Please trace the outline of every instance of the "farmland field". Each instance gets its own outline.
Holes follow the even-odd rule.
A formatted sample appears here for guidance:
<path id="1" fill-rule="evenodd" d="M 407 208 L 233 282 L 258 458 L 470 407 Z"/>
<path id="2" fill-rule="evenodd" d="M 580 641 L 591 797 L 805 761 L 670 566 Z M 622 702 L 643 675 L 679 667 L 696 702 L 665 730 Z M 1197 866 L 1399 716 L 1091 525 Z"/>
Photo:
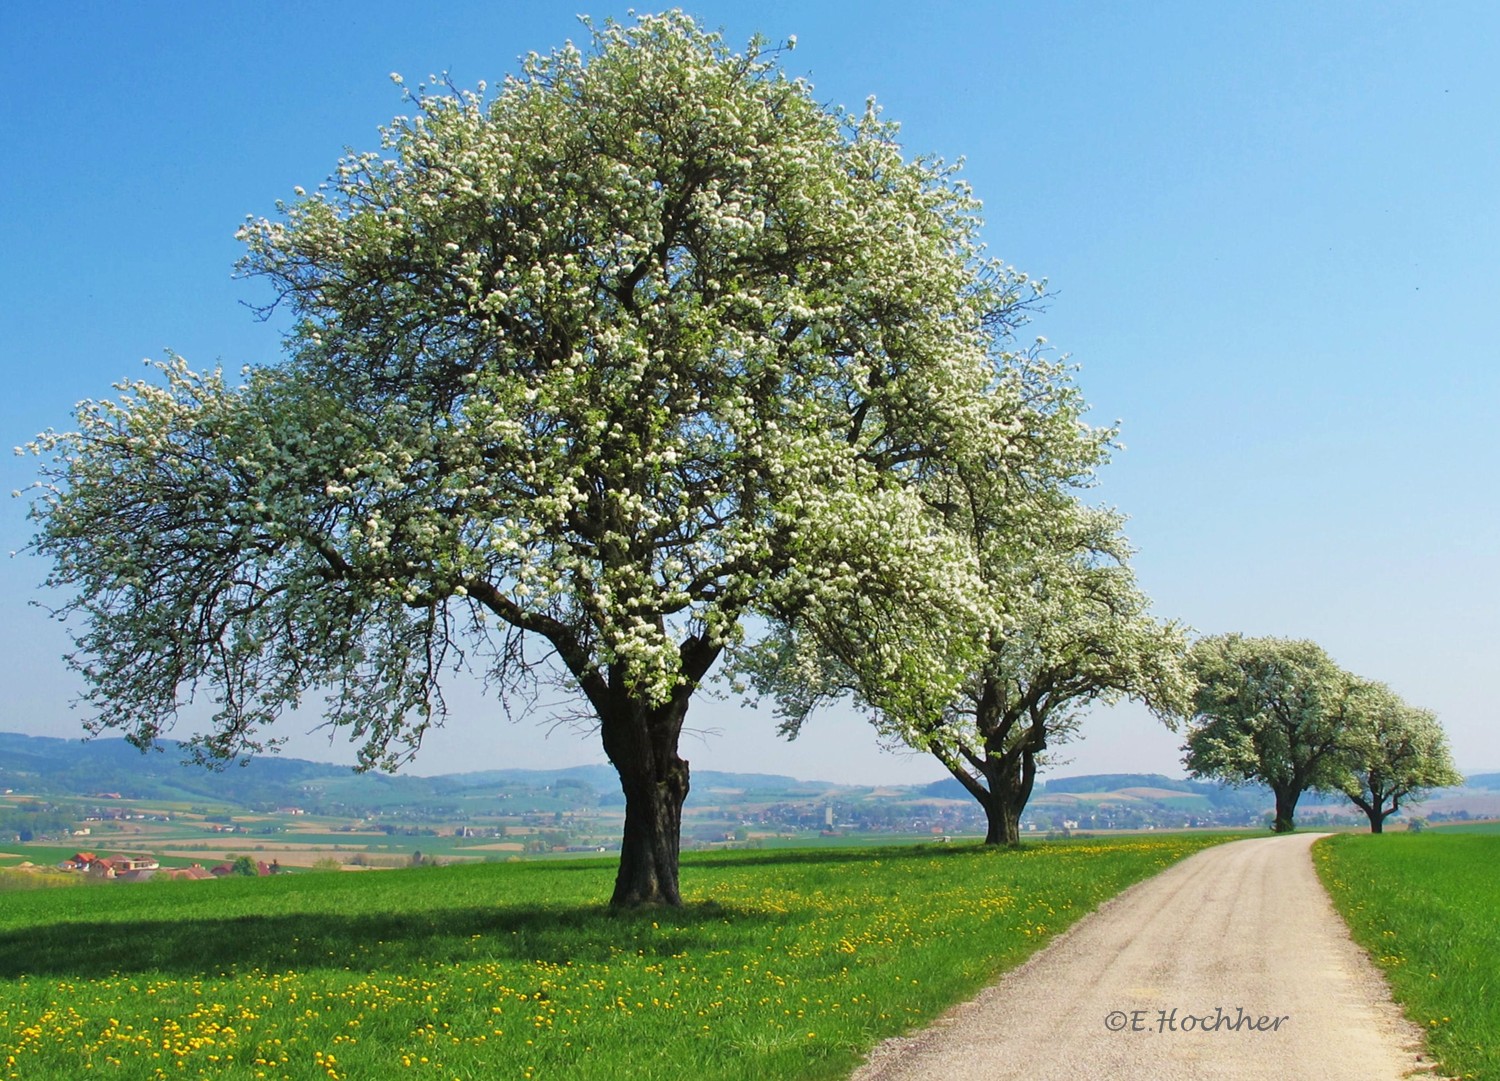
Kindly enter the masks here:
<path id="1" fill-rule="evenodd" d="M 619 914 L 604 910 L 615 863 L 601 860 L 453 866 L 365 875 L 315 875 L 10 893 L 0 910 L 0 1076 L 10 1081 L 98 1076 L 125 1078 L 616 1078 L 775 1079 L 843 1077 L 874 1042 L 927 1020 L 1021 959 L 1107 897 L 1225 835 L 1162 835 L 1035 844 L 1018 851 L 986 851 L 974 845 L 723 853 L 684 858 L 685 909 Z"/>
<path id="2" fill-rule="evenodd" d="M 1384 972 L 1407 1016 L 1427 1030 L 1429 1050 L 1440 1062 L 1444 1076 L 1485 1079 L 1500 1078 L 1500 875 L 1500 833 L 1428 831 L 1420 833 L 1344 834 L 1319 842 L 1314 849 L 1319 874 L 1355 938 Z"/>
<path id="3" fill-rule="evenodd" d="M 1486 821 L 1478 821 L 1447 823 L 1430 827 L 1430 829 L 1441 833 L 1474 834 L 1500 834 L 1500 820 L 1488 820 Z"/>

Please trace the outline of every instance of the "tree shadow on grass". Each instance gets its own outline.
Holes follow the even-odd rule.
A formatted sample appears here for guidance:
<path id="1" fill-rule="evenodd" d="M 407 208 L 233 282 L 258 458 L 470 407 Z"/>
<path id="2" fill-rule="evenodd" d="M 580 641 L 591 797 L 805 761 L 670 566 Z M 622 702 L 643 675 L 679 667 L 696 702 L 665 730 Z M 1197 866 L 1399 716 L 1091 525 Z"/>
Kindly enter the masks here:
<path id="1" fill-rule="evenodd" d="M 684 851 L 680 857 L 684 872 L 690 874 L 692 867 L 716 867 L 835 864 L 924 859 L 976 852 L 985 847 L 971 840 L 955 843 L 920 842 L 907 844 L 828 846 L 809 842 L 808 847 L 768 848 L 717 848 L 712 850 Z M 539 872 L 599 872 L 601 868 L 614 869 L 618 864 L 618 858 L 569 858 L 551 860 L 513 863 L 508 866 Z"/>
<path id="2" fill-rule="evenodd" d="M 348 968 L 355 971 L 400 971 L 441 963 L 601 960 L 622 949 L 665 957 L 689 951 L 722 947 L 725 924 L 748 933 L 786 917 L 709 903 L 668 910 L 645 910 L 619 913 L 597 906 L 496 907 L 478 906 L 348 916 L 327 912 L 114 922 L 62 922 L 0 933 L 0 979 L 27 976 L 97 977 L 149 972 L 199 976 L 251 971 L 280 972 Z"/>
<path id="3" fill-rule="evenodd" d="M 851 845 L 846 847 L 812 846 L 801 848 L 728 848 L 711 851 L 684 852 L 681 857 L 684 887 L 688 886 L 693 868 L 727 868 L 761 866 L 806 866 L 925 860 L 988 853 L 1018 852 L 1034 847 L 1029 844 L 1013 847 L 983 845 L 971 839 L 954 843 L 919 843 L 879 845 Z M 602 867 L 614 868 L 618 861 L 607 859 L 566 859 L 510 864 L 532 871 L 550 873 L 588 872 L 597 874 Z"/>
<path id="4" fill-rule="evenodd" d="M 684 907 L 616 912 L 598 904 L 426 904 L 391 894 L 392 906 L 422 903 L 420 908 L 374 913 L 328 911 L 337 901 L 312 902 L 322 911 L 201 915 L 201 906 L 179 918 L 160 918 L 161 907 L 142 914 L 151 918 L 77 919 L 0 931 L 0 979 L 23 976 L 101 977 L 154 971 L 174 975 L 210 975 L 259 969 L 263 973 L 344 968 L 356 971 L 404 971 L 440 963 L 602 961 L 621 949 L 659 957 L 720 948 L 733 939 L 756 937 L 771 923 L 800 922 L 800 915 L 696 901 Z M 927 845 L 858 848 L 817 848 L 689 855 L 683 859 L 684 885 L 690 892 L 695 868 L 810 867 L 945 859 L 980 853 L 982 845 Z M 599 873 L 601 861 L 521 865 L 529 874 Z M 479 866 L 415 872 L 426 877 L 426 884 L 442 881 L 432 876 L 457 874 L 464 879 L 491 873 Z M 202 891 L 216 888 L 214 883 L 166 884 L 166 891 Z M 154 888 L 151 886 L 99 886 L 100 893 Z"/>
<path id="5" fill-rule="evenodd" d="M 972 842 L 953 844 L 918 844 L 862 847 L 753 850 L 736 850 L 710 855 L 684 854 L 683 863 L 686 874 L 694 867 L 734 867 L 787 865 L 808 866 L 859 863 L 891 863 L 972 856 L 984 852 L 992 853 L 1015 852 L 1021 849 L 998 846 L 986 846 Z"/>

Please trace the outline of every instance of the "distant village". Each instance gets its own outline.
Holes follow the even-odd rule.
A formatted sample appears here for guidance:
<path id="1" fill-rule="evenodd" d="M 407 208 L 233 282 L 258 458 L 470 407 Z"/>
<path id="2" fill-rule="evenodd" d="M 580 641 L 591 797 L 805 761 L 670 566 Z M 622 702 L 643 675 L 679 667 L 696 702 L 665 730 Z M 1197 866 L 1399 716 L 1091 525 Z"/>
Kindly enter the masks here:
<path id="1" fill-rule="evenodd" d="M 196 862 L 187 867 L 162 867 L 154 857 L 143 855 L 118 855 L 101 857 L 91 852 L 81 851 L 55 865 L 57 870 L 87 876 L 98 881 L 142 882 L 157 878 L 167 880 L 213 880 L 231 876 L 262 877 L 280 873 L 281 869 L 277 862 L 269 863 L 244 857 L 206 867 Z"/>

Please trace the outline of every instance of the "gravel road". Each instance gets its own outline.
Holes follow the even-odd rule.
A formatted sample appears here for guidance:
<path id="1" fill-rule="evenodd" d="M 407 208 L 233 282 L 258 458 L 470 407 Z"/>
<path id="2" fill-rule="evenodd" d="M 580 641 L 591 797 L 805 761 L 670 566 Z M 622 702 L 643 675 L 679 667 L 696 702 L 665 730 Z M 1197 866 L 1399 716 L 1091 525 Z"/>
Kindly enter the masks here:
<path id="1" fill-rule="evenodd" d="M 1116 897 L 1023 965 L 921 1033 L 881 1044 L 852 1081 L 1000 1081 L 1007 1078 L 1119 1081 L 1208 1081 L 1212 1079 L 1295 1079 L 1392 1081 L 1431 1067 L 1419 1054 L 1422 1033 L 1402 1018 L 1377 971 L 1349 938 L 1315 875 L 1309 850 L 1316 833 L 1229 842 L 1203 851 Z"/>

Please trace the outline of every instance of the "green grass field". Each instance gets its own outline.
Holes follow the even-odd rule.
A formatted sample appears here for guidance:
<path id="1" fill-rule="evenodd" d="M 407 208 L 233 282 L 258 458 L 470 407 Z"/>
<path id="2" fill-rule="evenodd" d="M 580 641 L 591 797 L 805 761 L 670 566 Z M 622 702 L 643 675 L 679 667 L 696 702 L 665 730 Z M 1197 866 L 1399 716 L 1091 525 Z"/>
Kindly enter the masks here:
<path id="1" fill-rule="evenodd" d="M 1427 1029 L 1429 1049 L 1440 1062 L 1444 1076 L 1483 1079 L 1500 1078 L 1500 873 L 1500 833 L 1440 833 L 1429 830 L 1418 834 L 1340 835 L 1318 843 L 1314 849 L 1319 874 L 1354 936 L 1386 974 L 1396 998 L 1411 1019 Z"/>
<path id="2" fill-rule="evenodd" d="M 582 860 L 9 893 L 0 907 L 0 1077 L 21 1081 L 105 1076 L 115 1078 L 475 1078 L 779 1079 L 844 1077 L 874 1042 L 928 1020 L 1022 958 L 1108 896 L 1224 836 L 1160 835 L 1036 844 L 1012 853 L 965 845 L 713 854 L 684 859 L 685 909 L 618 914 L 601 907 L 615 873 L 612 861 Z"/>

